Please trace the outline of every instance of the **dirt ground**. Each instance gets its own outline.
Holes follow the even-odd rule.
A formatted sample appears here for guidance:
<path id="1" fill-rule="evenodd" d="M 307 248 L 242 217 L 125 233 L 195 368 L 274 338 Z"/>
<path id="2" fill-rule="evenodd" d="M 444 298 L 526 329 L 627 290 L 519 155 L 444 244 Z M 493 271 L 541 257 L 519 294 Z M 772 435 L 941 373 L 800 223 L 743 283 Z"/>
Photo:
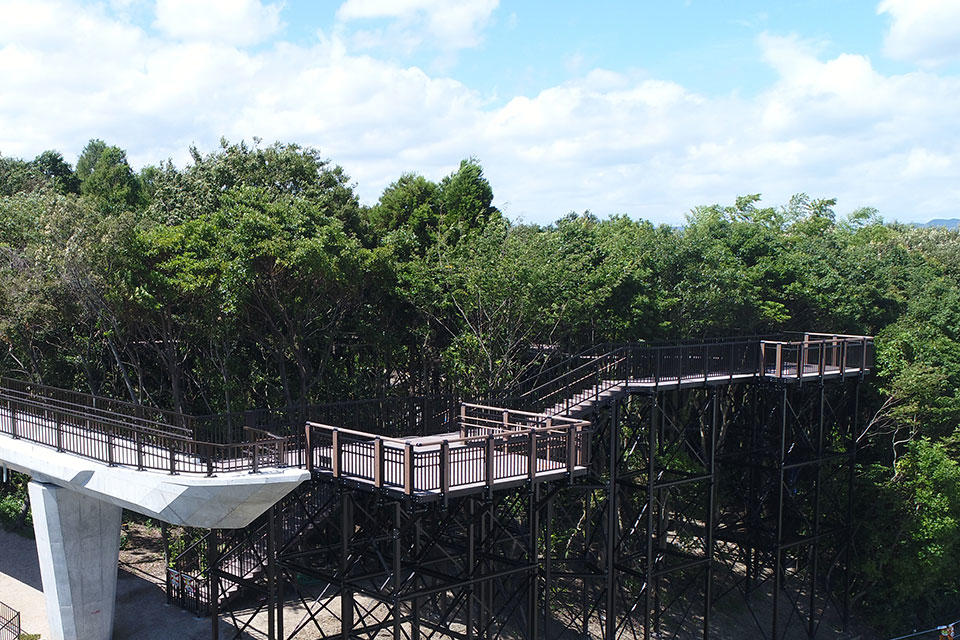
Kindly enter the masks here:
<path id="1" fill-rule="evenodd" d="M 159 528 L 138 523 L 124 524 L 123 545 L 121 549 L 114 640 L 165 640 L 171 638 L 186 640 L 208 640 L 212 631 L 210 618 L 199 618 L 167 603 L 163 589 L 164 563 Z M 23 632 L 39 633 L 45 640 L 49 635 L 35 542 L 31 539 L 0 530 L 0 600 L 21 612 Z M 715 608 L 714 633 L 722 640 L 741 640 L 757 632 L 756 621 L 770 616 L 769 597 L 762 597 L 749 606 L 737 600 Z M 283 624 L 287 633 L 299 628 L 296 639 L 316 637 L 317 630 L 301 603 L 290 600 L 286 608 Z M 875 637 L 863 628 L 849 636 L 830 631 L 838 621 L 828 618 L 820 631 L 824 638 L 859 638 L 869 640 Z M 325 635 L 336 633 L 339 623 L 334 615 L 318 615 L 317 622 Z M 226 612 L 221 618 L 221 638 L 232 638 L 235 632 L 233 615 Z M 253 611 L 240 605 L 234 613 L 238 624 L 248 620 Z M 266 612 L 260 612 L 255 627 L 266 628 Z M 339 611 L 339 599 L 333 598 L 326 602 L 331 611 Z M 377 604 L 358 597 L 358 601 L 364 608 L 377 609 Z M 568 637 L 559 627 L 554 627 L 550 635 Z M 243 638 L 263 638 L 262 634 L 253 632 Z M 326 601 L 321 588 L 313 596 Z M 693 616 L 691 621 L 696 625 L 698 617 Z M 591 631 L 601 634 L 599 626 Z M 384 631 L 383 638 L 392 635 Z M 785 619 L 790 611 L 784 610 Z"/>
<path id="2" fill-rule="evenodd" d="M 148 568 L 163 568 L 162 554 L 158 566 L 155 555 L 156 550 L 126 549 L 121 557 L 125 559 L 118 572 L 117 600 L 113 640 L 208 640 L 210 636 L 210 619 L 199 618 L 166 603 L 162 581 L 144 570 Z M 39 633 L 44 640 L 50 637 L 35 544 L 34 540 L 13 533 L 0 530 L 0 600 L 21 613 L 21 626 L 25 633 Z M 221 638 L 232 637 L 230 624 L 222 624 Z"/>

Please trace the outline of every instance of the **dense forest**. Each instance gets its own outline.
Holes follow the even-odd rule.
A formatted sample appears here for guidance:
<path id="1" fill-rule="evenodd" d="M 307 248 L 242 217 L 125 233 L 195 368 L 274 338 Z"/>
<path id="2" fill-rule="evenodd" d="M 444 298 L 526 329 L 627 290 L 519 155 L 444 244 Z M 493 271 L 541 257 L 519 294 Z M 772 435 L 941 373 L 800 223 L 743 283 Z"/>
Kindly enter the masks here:
<path id="1" fill-rule="evenodd" d="M 257 407 L 288 407 L 348 397 L 441 393 L 450 389 L 475 398 L 507 389 L 530 365 L 533 345 L 570 350 L 603 341 L 669 341 L 727 334 L 809 330 L 877 335 L 877 375 L 871 378 L 861 444 L 856 544 L 856 609 L 880 628 L 894 630 L 955 619 L 960 613 L 960 257 L 960 233 L 885 223 L 872 208 L 837 217 L 834 201 L 798 194 L 781 206 L 766 206 L 757 194 L 738 197 L 731 205 L 696 206 L 681 227 L 659 226 L 620 215 L 601 220 L 588 212 L 568 214 L 549 226 L 512 223 L 493 206 L 493 189 L 472 158 L 437 183 L 415 174 L 401 175 L 372 206 L 361 205 L 348 176 L 314 149 L 294 145 L 228 144 L 205 156 L 192 149 L 192 160 L 184 169 L 167 162 L 133 171 L 123 150 L 93 139 L 72 167 L 54 150 L 32 159 L 0 158 L 0 374 L 196 414 L 231 412 Z M 8 485 L 0 514 L 15 496 Z"/>

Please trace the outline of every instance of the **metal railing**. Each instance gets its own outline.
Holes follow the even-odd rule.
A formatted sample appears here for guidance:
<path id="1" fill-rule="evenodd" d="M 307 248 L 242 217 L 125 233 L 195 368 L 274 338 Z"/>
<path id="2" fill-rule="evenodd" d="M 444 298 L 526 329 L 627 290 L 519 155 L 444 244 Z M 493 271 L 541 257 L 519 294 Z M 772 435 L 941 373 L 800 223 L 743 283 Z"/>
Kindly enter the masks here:
<path id="1" fill-rule="evenodd" d="M 625 388 L 626 384 L 644 384 L 655 388 L 699 384 L 731 382 L 736 379 L 760 379 L 773 378 L 785 380 L 847 375 L 853 372 L 865 373 L 873 367 L 873 337 L 833 334 L 807 333 L 788 338 L 756 338 L 673 345 L 653 346 L 639 344 L 589 350 L 544 372 L 553 377 L 530 379 L 515 390 L 515 402 L 533 410 L 555 414 L 564 413 L 592 398 L 596 401 L 606 391 Z"/>
<path id="2" fill-rule="evenodd" d="M 279 437 L 250 428 L 244 441 L 226 444 L 196 440 L 182 425 L 168 425 L 129 409 L 137 406 L 124 403 L 103 406 L 72 402 L 56 395 L 61 390 L 24 384 L 18 388 L 0 387 L 0 433 L 52 447 L 58 451 L 77 455 L 113 466 L 127 466 L 142 470 L 164 471 L 173 474 L 186 473 L 212 476 L 218 473 L 244 471 L 256 472 L 263 466 L 283 466 L 288 463 L 287 456 L 302 439 L 302 435 Z"/>
<path id="3" fill-rule="evenodd" d="M 20 613 L 0 601 L 0 640 L 19 640 L 21 633 Z"/>
<path id="4" fill-rule="evenodd" d="M 374 430 L 378 433 L 397 437 L 410 434 L 427 435 L 443 432 L 456 418 L 457 400 L 449 396 L 406 396 L 402 397 L 385 397 L 348 400 L 276 409 L 261 409 L 193 417 L 191 423 L 195 439 L 221 443 L 235 442 L 242 439 L 245 426 L 279 435 L 301 434 L 307 421 L 339 425 L 348 428 Z"/>
<path id="5" fill-rule="evenodd" d="M 865 372 L 872 368 L 874 363 L 873 339 L 868 337 L 824 334 L 805 334 L 804 339 L 796 341 L 761 341 L 760 348 L 761 376 L 781 379 L 817 377 L 833 374 L 844 376 L 850 371 Z"/>
<path id="6" fill-rule="evenodd" d="M 0 432 L 104 463 L 165 472 L 212 475 L 290 465 L 350 474 L 381 487 L 399 487 L 408 492 L 436 490 L 478 482 L 492 483 L 517 474 L 515 458 L 527 451 L 527 472 L 536 475 L 540 458 L 554 464 L 559 441 L 583 438 L 556 416 L 548 426 L 542 421 L 635 384 L 653 388 L 731 382 L 735 379 L 771 379 L 787 381 L 865 373 L 874 366 L 873 339 L 866 336 L 808 333 L 785 339 L 738 339 L 664 346 L 634 345 L 601 345 L 585 351 L 524 382 L 507 404 L 529 408 L 534 414 L 455 402 L 452 398 L 387 398 L 341 402 L 289 410 L 195 417 L 17 380 L 0 379 Z M 458 431 L 458 437 L 426 440 L 422 437 Z M 502 412 L 507 418 L 480 415 L 484 412 Z M 486 455 L 490 446 L 504 454 Z M 455 476 L 470 466 L 469 475 Z"/>
<path id="7" fill-rule="evenodd" d="M 589 463 L 589 422 L 465 403 L 461 405 L 459 432 L 445 437 L 402 439 L 315 423 L 307 424 L 308 469 L 338 478 L 350 479 L 371 485 L 378 489 L 391 489 L 409 495 L 433 492 L 444 494 L 452 490 L 467 488 L 491 488 L 497 483 L 519 479 L 534 481 L 547 475 L 571 473 Z"/>

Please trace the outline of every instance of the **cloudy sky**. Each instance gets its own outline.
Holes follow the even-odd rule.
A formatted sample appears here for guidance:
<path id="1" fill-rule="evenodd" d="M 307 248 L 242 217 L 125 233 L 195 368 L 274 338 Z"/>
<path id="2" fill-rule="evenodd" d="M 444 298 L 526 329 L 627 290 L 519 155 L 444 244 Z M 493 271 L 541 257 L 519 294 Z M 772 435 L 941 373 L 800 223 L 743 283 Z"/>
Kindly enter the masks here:
<path id="1" fill-rule="evenodd" d="M 795 192 L 838 199 L 841 214 L 865 205 L 878 208 L 885 219 L 908 221 L 960 215 L 960 0 L 807 0 L 791 2 L 690 0 L 325 0 L 108 0 L 0 0 L 0 154 L 28 158 L 54 147 L 72 162 L 90 137 L 123 147 L 137 168 L 169 158 L 184 165 L 190 144 L 211 152 L 219 139 L 285 141 L 314 146 L 350 173 L 364 202 L 373 203 L 386 185 L 410 170 L 438 180 L 467 156 L 478 158 L 493 186 L 497 205 L 514 220 L 547 223 L 570 211 L 588 210 L 676 224 L 695 204 L 730 203 L 739 194 L 761 192 L 768 204 L 782 204 Z"/>

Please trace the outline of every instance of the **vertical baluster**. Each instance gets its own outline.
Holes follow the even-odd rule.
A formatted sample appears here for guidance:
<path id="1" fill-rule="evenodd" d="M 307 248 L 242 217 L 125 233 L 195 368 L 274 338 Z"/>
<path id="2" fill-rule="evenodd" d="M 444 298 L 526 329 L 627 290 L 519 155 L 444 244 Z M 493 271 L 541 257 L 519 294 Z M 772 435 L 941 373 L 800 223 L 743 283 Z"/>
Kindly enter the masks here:
<path id="1" fill-rule="evenodd" d="M 338 429 L 333 429 L 331 437 L 331 463 L 332 473 L 334 478 L 340 478 L 341 474 L 341 459 L 340 433 Z"/>
<path id="2" fill-rule="evenodd" d="M 62 433 L 62 423 L 60 413 L 56 414 L 54 419 L 55 423 L 55 434 L 56 450 L 59 452 L 63 452 Z"/>
<path id="3" fill-rule="evenodd" d="M 494 478 L 494 435 L 488 435 L 486 442 L 485 477 L 487 489 L 492 489 Z"/>
<path id="4" fill-rule="evenodd" d="M 384 471 L 384 451 L 382 438 L 377 437 L 374 441 L 374 483 L 377 488 L 382 488 L 384 479 L 383 477 Z"/>
<path id="5" fill-rule="evenodd" d="M 450 450 L 449 441 L 443 440 L 441 444 L 439 465 L 440 481 L 440 490 L 445 498 L 450 489 L 451 481 L 451 471 Z"/>
<path id="6" fill-rule="evenodd" d="M 529 479 L 532 483 L 535 480 L 537 468 L 537 433 L 536 429 L 531 429 L 529 433 L 529 454 L 528 469 Z"/>
<path id="7" fill-rule="evenodd" d="M 175 458 L 176 452 L 176 445 L 175 447 L 176 440 L 172 438 L 168 440 L 169 452 L 169 470 L 171 475 L 177 475 Z"/>

